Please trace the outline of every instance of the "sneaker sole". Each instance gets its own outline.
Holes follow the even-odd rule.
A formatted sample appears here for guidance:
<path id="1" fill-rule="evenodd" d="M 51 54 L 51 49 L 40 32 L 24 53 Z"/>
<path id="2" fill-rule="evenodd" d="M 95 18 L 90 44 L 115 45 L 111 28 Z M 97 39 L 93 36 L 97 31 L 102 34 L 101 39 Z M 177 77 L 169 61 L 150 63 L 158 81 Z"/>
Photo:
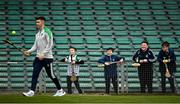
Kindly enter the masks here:
<path id="1" fill-rule="evenodd" d="M 55 97 L 58 96 L 64 96 L 66 93 L 65 92 L 61 95 L 55 95 Z"/>
<path id="2" fill-rule="evenodd" d="M 28 95 L 25 93 L 21 93 L 24 95 L 22 96 L 29 97 L 33 97 Z"/>

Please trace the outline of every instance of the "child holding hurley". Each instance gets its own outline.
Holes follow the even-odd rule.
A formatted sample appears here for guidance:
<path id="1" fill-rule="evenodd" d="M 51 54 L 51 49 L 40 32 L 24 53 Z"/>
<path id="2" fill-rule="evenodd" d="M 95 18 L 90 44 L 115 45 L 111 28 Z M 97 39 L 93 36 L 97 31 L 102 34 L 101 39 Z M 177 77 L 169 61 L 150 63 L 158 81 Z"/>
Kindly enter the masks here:
<path id="1" fill-rule="evenodd" d="M 82 91 L 79 84 L 79 73 L 80 65 L 78 64 L 84 64 L 84 61 L 78 58 L 78 56 L 76 54 L 77 49 L 74 47 L 70 47 L 69 49 L 70 55 L 61 60 L 61 62 L 65 62 L 69 63 L 67 69 L 67 82 L 68 94 L 72 94 L 72 82 L 74 83 L 77 89 L 80 94 L 82 93 Z"/>

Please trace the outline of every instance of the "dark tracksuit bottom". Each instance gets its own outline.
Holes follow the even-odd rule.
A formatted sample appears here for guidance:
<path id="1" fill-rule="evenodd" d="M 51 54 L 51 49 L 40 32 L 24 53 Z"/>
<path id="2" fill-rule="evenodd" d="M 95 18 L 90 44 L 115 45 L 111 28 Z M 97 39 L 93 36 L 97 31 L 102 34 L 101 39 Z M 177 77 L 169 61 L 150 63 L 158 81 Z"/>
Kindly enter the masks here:
<path id="1" fill-rule="evenodd" d="M 115 94 L 116 93 L 118 93 L 118 84 L 117 86 L 118 83 L 117 78 L 117 74 L 108 74 L 110 73 L 106 74 L 105 72 L 105 81 L 106 89 L 106 93 L 109 94 L 110 92 L 110 84 L 112 79 L 112 82 Z M 107 68 L 107 70 L 108 70 L 108 69 Z"/>
<path id="2" fill-rule="evenodd" d="M 71 76 L 67 76 L 67 82 L 68 94 L 72 94 L 72 83 L 74 83 L 70 80 Z M 82 91 L 79 84 L 79 76 L 77 76 L 77 80 L 75 81 L 74 82 L 75 85 L 79 93 L 82 94 Z"/>
<path id="3" fill-rule="evenodd" d="M 162 71 L 161 72 L 161 82 L 162 92 L 165 93 L 166 91 L 166 76 L 165 75 L 166 71 L 164 70 Z M 170 84 L 171 92 L 174 93 L 175 91 L 174 79 L 174 75 L 173 75 L 172 71 L 169 71 L 171 75 L 170 79 L 169 77 L 168 79 Z"/>
<path id="4" fill-rule="evenodd" d="M 140 88 L 142 93 L 146 92 L 146 86 L 147 88 L 149 93 L 152 93 L 152 87 L 153 77 L 153 73 L 152 64 L 148 63 L 146 64 L 141 64 L 141 65 L 138 69 L 138 74 L 140 82 Z"/>
<path id="5" fill-rule="evenodd" d="M 58 90 L 62 89 L 61 88 L 61 87 L 58 80 L 53 71 L 52 66 L 53 59 L 48 59 L 46 58 L 42 60 L 38 60 L 40 59 L 36 57 L 33 63 L 33 70 L 32 79 L 31 86 L 31 90 L 35 91 L 37 83 L 38 78 L 41 71 L 43 67 L 44 67 L 47 73 L 48 77 L 50 77 L 50 78 L 55 84 Z"/>

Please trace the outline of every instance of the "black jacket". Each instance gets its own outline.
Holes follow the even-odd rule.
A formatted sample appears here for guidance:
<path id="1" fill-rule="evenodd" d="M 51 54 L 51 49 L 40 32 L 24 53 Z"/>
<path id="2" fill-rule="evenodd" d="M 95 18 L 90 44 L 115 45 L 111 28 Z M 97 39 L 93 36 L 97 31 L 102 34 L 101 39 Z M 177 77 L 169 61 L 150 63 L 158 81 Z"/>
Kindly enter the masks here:
<path id="1" fill-rule="evenodd" d="M 136 62 L 137 60 L 139 63 L 140 60 L 147 59 L 148 63 L 152 63 L 156 61 L 154 60 L 156 60 L 154 55 L 152 51 L 148 48 L 144 53 L 141 49 L 137 50 L 135 54 L 134 54 L 132 59 L 134 59 L 132 60 Z"/>
<path id="2" fill-rule="evenodd" d="M 170 59 L 170 63 L 169 61 L 167 64 L 169 71 L 175 72 L 176 70 L 176 55 L 174 54 L 174 50 L 170 48 L 169 48 L 168 52 L 165 52 L 162 50 L 159 51 L 158 58 L 157 57 L 159 64 L 159 70 L 161 71 L 165 71 L 165 69 L 166 71 L 165 66 L 163 62 L 164 59 Z"/>

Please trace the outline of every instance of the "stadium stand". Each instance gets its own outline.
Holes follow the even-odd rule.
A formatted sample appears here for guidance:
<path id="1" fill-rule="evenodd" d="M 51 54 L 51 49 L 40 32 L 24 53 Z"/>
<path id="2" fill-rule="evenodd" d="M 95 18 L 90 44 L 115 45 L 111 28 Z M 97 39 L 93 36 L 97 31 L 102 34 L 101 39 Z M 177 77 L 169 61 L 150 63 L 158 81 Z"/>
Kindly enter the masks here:
<path id="1" fill-rule="evenodd" d="M 126 59 L 124 70 L 125 72 L 119 74 L 120 82 L 120 87 L 126 87 L 126 91 L 133 92 L 139 91 L 139 82 L 136 69 L 128 64 L 132 62 L 131 59 L 134 51 L 139 48 L 139 45 L 142 40 L 148 40 L 150 44 L 150 48 L 155 52 L 156 56 L 161 47 L 160 45 L 163 41 L 167 41 L 171 43 L 171 47 L 174 48 L 177 56 L 177 69 L 176 78 L 177 86 L 180 87 L 180 44 L 180 0 L 104 0 L 60 0 L 62 1 L 54 0 L 0 0 L 0 40 L 9 39 L 20 47 L 22 47 L 27 49 L 31 47 L 34 41 L 34 36 L 36 31 L 34 20 L 36 16 L 45 16 L 47 19 L 46 25 L 51 29 L 54 34 L 55 45 L 54 48 L 54 60 L 57 61 L 68 55 L 68 47 L 72 46 L 76 47 L 81 58 L 85 60 L 85 64 L 81 66 L 80 75 L 80 83 L 84 91 L 103 91 L 105 87 L 103 75 L 103 69 L 90 62 L 96 62 L 104 54 L 103 49 L 110 47 L 116 48 L 115 53 L 124 56 Z M 27 89 L 30 85 L 32 70 L 32 62 L 35 54 L 27 58 L 23 56 L 20 52 L 14 51 L 12 46 L 4 45 L 1 40 L 0 42 L 0 90 L 22 90 Z M 54 68 L 63 87 L 66 88 L 66 65 L 61 63 L 54 63 Z M 153 89 L 159 91 L 160 89 L 160 74 L 158 71 L 158 64 L 155 62 L 154 69 Z M 46 84 L 46 90 L 55 89 L 50 79 L 46 78 L 43 80 Z M 15 35 L 10 35 L 10 31 L 14 30 L 18 33 Z M 20 62 L 17 64 L 4 63 L 10 61 Z M 123 80 L 126 82 L 123 86 L 121 82 Z"/>

